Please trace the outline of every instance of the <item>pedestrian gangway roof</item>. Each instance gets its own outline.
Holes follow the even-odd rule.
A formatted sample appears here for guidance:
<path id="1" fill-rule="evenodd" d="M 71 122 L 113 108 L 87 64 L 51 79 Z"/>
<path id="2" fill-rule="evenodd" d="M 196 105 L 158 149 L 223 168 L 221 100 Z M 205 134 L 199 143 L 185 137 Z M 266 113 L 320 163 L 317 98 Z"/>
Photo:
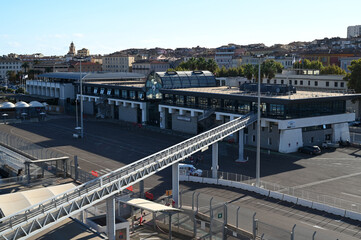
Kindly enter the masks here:
<path id="1" fill-rule="evenodd" d="M 70 184 L 66 184 L 55 186 L 46 187 L 32 190 L 0 195 L 0 209 L 3 216 L 0 217 L 8 216 L 21 210 L 41 202 L 49 198 L 53 197 L 69 190 L 76 187 L 73 183 L 68 183 Z"/>
<path id="2" fill-rule="evenodd" d="M 129 199 L 119 199 L 119 201 L 125 204 L 135 207 L 143 209 L 150 212 L 171 212 L 180 211 L 182 210 L 178 209 L 172 207 L 166 206 L 162 204 L 157 203 L 147 200 L 140 198 L 131 198 Z"/>

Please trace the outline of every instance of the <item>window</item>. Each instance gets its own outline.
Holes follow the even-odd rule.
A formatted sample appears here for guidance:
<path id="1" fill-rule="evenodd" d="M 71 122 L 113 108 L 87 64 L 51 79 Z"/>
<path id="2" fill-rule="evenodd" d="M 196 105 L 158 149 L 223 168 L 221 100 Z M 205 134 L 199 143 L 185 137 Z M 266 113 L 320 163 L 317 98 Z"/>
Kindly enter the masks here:
<path id="1" fill-rule="evenodd" d="M 136 97 L 135 91 L 129 91 L 129 98 L 131 99 L 135 99 Z"/>
<path id="2" fill-rule="evenodd" d="M 329 82 L 326 82 L 326 87 L 329 87 Z"/>
<path id="3" fill-rule="evenodd" d="M 119 97 L 119 89 L 115 89 L 114 92 L 115 96 Z"/>
<path id="4" fill-rule="evenodd" d="M 274 83 L 275 84 L 277 84 L 277 80 L 275 78 Z"/>
<path id="5" fill-rule="evenodd" d="M 292 80 L 289 80 L 289 85 L 292 85 Z"/>
<path id="6" fill-rule="evenodd" d="M 338 87 L 338 82 L 334 82 L 334 87 Z"/>
<path id="7" fill-rule="evenodd" d="M 107 95 L 111 95 L 112 89 L 108 89 L 107 91 Z"/>
<path id="8" fill-rule="evenodd" d="M 295 79 L 294 84 L 297 85 L 298 81 L 296 80 Z"/>
<path id="9" fill-rule="evenodd" d="M 263 132 L 265 128 L 263 126 L 262 128 L 262 132 Z"/>
<path id="10" fill-rule="evenodd" d="M 95 86 L 94 91 L 93 93 L 96 94 L 98 93 L 98 87 L 97 89 Z"/>
<path id="11" fill-rule="evenodd" d="M 127 90 L 122 90 L 122 98 L 125 98 L 126 100 L 127 96 Z"/>
<path id="12" fill-rule="evenodd" d="M 102 96 L 104 94 L 105 88 L 101 88 L 100 93 Z"/>
<path id="13" fill-rule="evenodd" d="M 341 86 L 343 89 L 344 85 L 344 82 L 341 82 L 340 84 L 340 88 Z"/>
<path id="14" fill-rule="evenodd" d="M 272 145 L 272 138 L 268 138 L 268 144 L 271 145 Z"/>
<path id="15" fill-rule="evenodd" d="M 270 79 L 267 79 L 267 84 L 270 84 Z"/>
<path id="16" fill-rule="evenodd" d="M 300 85 L 303 85 L 303 80 L 300 80 Z"/>
<path id="17" fill-rule="evenodd" d="M 256 140 L 256 139 L 255 135 L 252 135 L 252 139 L 254 143 Z"/>
<path id="18" fill-rule="evenodd" d="M 308 86 L 312 85 L 311 84 L 311 81 L 308 81 Z"/>
<path id="19" fill-rule="evenodd" d="M 281 80 L 281 84 L 284 84 L 284 80 Z"/>
<path id="20" fill-rule="evenodd" d="M 318 86 L 318 81 L 315 81 L 314 84 L 316 86 Z"/>

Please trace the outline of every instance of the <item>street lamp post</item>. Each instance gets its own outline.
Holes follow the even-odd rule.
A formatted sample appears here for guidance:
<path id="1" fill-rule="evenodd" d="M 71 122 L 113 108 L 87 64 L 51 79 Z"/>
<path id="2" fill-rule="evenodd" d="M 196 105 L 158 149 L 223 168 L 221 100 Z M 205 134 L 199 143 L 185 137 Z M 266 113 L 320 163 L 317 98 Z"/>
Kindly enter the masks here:
<path id="1" fill-rule="evenodd" d="M 80 115 L 81 129 L 81 138 L 85 137 L 84 136 L 83 118 L 83 93 L 82 95 L 83 91 L 82 80 L 83 80 L 82 76 L 81 63 L 81 59 L 79 60 L 80 64 L 80 95 L 81 99 L 80 100 L 80 111 L 81 117 Z"/>
<path id="2" fill-rule="evenodd" d="M 257 110 L 257 142 L 256 161 L 256 186 L 259 187 L 260 185 L 260 127 L 261 123 L 260 119 L 261 111 L 260 112 L 261 104 L 260 98 L 261 92 L 261 56 L 259 56 L 259 60 L 258 77 L 258 96 L 257 101 L 258 99 Z"/>

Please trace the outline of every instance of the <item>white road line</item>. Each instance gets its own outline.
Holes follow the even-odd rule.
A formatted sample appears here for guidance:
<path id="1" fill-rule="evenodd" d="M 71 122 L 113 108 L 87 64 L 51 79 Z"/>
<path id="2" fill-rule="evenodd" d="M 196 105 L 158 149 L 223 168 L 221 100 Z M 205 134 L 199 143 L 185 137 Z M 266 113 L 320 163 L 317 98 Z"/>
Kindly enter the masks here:
<path id="1" fill-rule="evenodd" d="M 300 221 L 301 223 L 312 227 L 324 230 L 326 229 L 321 227 L 320 226 L 311 224 L 303 221 Z"/>
<path id="2" fill-rule="evenodd" d="M 307 187 L 313 186 L 316 185 L 330 182 L 341 179 L 352 177 L 356 176 L 361 175 L 361 172 L 357 172 L 359 173 L 348 174 L 350 175 L 345 175 L 333 178 L 323 180 L 319 181 L 313 182 L 306 184 L 295 186 L 292 188 L 297 189 Z"/>
<path id="3" fill-rule="evenodd" d="M 361 196 L 360 195 L 356 195 L 343 192 L 341 192 L 341 194 L 353 197 L 360 198 L 361 198 Z"/>

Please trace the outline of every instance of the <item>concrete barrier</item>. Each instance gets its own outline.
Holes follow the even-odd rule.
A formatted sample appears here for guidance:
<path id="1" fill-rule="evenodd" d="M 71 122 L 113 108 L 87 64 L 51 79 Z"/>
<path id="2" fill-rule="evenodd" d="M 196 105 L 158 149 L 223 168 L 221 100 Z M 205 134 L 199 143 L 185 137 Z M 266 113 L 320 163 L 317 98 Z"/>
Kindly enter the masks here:
<path id="1" fill-rule="evenodd" d="M 297 205 L 298 204 L 302 206 L 312 208 L 313 204 L 313 202 L 305 199 L 299 198 L 298 199 Z"/>
<path id="2" fill-rule="evenodd" d="M 285 194 L 273 191 L 270 191 L 269 196 L 269 197 L 280 200 L 283 200 L 283 195 Z"/>
<path id="3" fill-rule="evenodd" d="M 356 220 L 361 221 L 361 214 L 353 211 L 346 210 L 345 213 L 345 217 Z"/>
<path id="4" fill-rule="evenodd" d="M 203 183 L 212 184 L 217 184 L 217 180 L 219 179 L 207 178 L 203 178 Z"/>
<path id="5" fill-rule="evenodd" d="M 203 178 L 202 177 L 190 176 L 189 177 L 189 181 L 202 183 L 203 182 Z"/>
<path id="6" fill-rule="evenodd" d="M 179 175 L 179 181 L 189 181 L 189 179 L 187 175 Z"/>
<path id="7" fill-rule="evenodd" d="M 341 209 L 336 207 L 330 206 L 328 206 L 327 212 L 330 213 L 340 216 L 344 217 L 345 215 L 346 210 L 345 209 Z"/>
<path id="8" fill-rule="evenodd" d="M 256 187 L 255 190 L 255 192 L 264 196 L 268 197 L 270 192 L 269 190 L 261 188 Z"/>
<path id="9" fill-rule="evenodd" d="M 322 211 L 328 212 L 328 208 L 330 207 L 321 203 L 313 202 L 312 209 L 314 209 Z"/>
<path id="10" fill-rule="evenodd" d="M 232 186 L 232 182 L 227 180 L 222 179 L 218 179 L 218 184 L 225 186 L 233 187 Z"/>
<path id="11" fill-rule="evenodd" d="M 285 194 L 284 193 L 283 200 L 284 201 L 292 203 L 297 204 L 298 198 L 296 197 Z"/>

